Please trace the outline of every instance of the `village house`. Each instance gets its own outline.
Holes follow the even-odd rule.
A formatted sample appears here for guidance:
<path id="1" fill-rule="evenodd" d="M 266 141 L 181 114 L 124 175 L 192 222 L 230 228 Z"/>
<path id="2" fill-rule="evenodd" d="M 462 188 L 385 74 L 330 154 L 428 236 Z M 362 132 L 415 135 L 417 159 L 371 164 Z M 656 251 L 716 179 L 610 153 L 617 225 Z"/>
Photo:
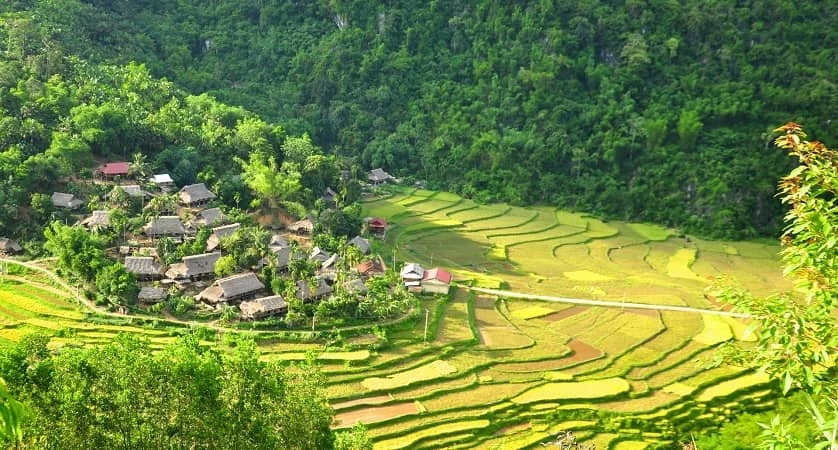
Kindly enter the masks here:
<path id="1" fill-rule="evenodd" d="M 338 254 L 334 252 L 329 258 L 322 262 L 321 266 L 321 270 L 325 270 L 323 271 L 330 270 L 334 270 L 336 265 L 339 260 L 340 259 Z"/>
<path id="2" fill-rule="evenodd" d="M 120 189 L 126 193 L 130 197 L 135 198 L 139 198 L 148 197 L 152 195 L 145 191 L 139 185 L 133 184 L 135 185 L 121 185 L 114 187 Z"/>
<path id="3" fill-rule="evenodd" d="M 403 281 L 405 286 L 409 288 L 420 288 L 425 271 L 418 263 L 406 263 L 400 272 L 400 276 Z"/>
<path id="4" fill-rule="evenodd" d="M 313 247 L 309 257 L 310 260 L 316 261 L 321 264 L 330 258 L 330 253 L 316 246 Z"/>
<path id="5" fill-rule="evenodd" d="M 346 245 L 351 245 L 357 247 L 361 253 L 361 254 L 365 255 L 369 253 L 370 248 L 370 244 L 368 240 L 360 236 L 356 236 L 350 240 Z"/>
<path id="6" fill-rule="evenodd" d="M 173 264 L 169 268 L 169 270 L 165 273 L 166 277 L 175 280 L 186 280 L 195 281 L 201 279 L 214 277 L 215 273 L 215 265 L 221 255 L 219 252 L 201 254 L 183 257 L 182 262 Z"/>
<path id="7" fill-rule="evenodd" d="M 395 178 L 381 168 L 375 168 L 370 171 L 367 176 L 368 181 L 375 185 L 388 182 Z"/>
<path id="8" fill-rule="evenodd" d="M 153 238 L 166 236 L 171 237 L 182 238 L 186 234 L 186 230 L 181 220 L 178 216 L 160 216 L 153 219 L 146 225 L 143 228 L 144 233 L 148 236 Z"/>
<path id="9" fill-rule="evenodd" d="M 193 184 L 185 186 L 179 191 L 178 195 L 180 203 L 189 207 L 195 207 L 203 205 L 216 198 L 215 194 L 208 190 L 204 183 Z"/>
<path id="10" fill-rule="evenodd" d="M 95 173 L 105 179 L 111 179 L 118 176 L 127 176 L 129 172 L 130 164 L 127 162 L 112 162 L 101 165 L 97 169 Z"/>
<path id="11" fill-rule="evenodd" d="M 236 231 L 240 229 L 240 224 L 238 223 L 212 228 L 212 233 L 209 237 L 207 241 L 207 251 L 212 251 L 219 247 L 221 243 L 222 239 L 226 238 L 233 235 Z"/>
<path id="12" fill-rule="evenodd" d="M 274 295 L 255 299 L 256 300 L 242 302 L 239 306 L 242 318 L 250 320 L 260 319 L 277 315 L 286 315 L 288 306 L 283 297 L 279 295 Z"/>
<path id="13" fill-rule="evenodd" d="M 386 272 L 382 262 L 377 257 L 376 259 L 362 262 L 355 267 L 355 271 L 359 273 L 362 277 L 367 278 L 382 275 Z"/>
<path id="14" fill-rule="evenodd" d="M 338 194 L 331 187 L 327 187 L 321 197 L 328 206 L 332 206 L 336 205 Z"/>
<path id="15" fill-rule="evenodd" d="M 313 223 L 310 218 L 305 218 L 289 225 L 288 228 L 291 231 L 297 234 L 311 234 L 314 227 Z"/>
<path id="16" fill-rule="evenodd" d="M 217 307 L 218 306 L 232 303 L 253 298 L 266 287 L 261 282 L 253 272 L 245 272 L 217 280 L 210 286 L 199 293 L 195 299 Z"/>
<path id="17" fill-rule="evenodd" d="M 164 288 L 158 287 L 145 286 L 140 289 L 137 298 L 140 303 L 147 304 L 156 303 L 160 302 L 164 300 L 168 297 L 168 290 Z"/>
<path id="18" fill-rule="evenodd" d="M 156 174 L 152 176 L 152 181 L 156 186 L 162 190 L 167 190 L 174 186 L 174 181 L 168 173 L 163 174 Z"/>
<path id="19" fill-rule="evenodd" d="M 313 291 L 308 281 L 306 280 L 299 280 L 296 284 L 296 294 L 299 299 L 305 302 L 313 301 L 321 298 L 331 293 L 332 289 L 323 277 L 318 277 L 316 285 Z"/>
<path id="20" fill-rule="evenodd" d="M 0 254 L 8 255 L 20 253 L 24 250 L 23 249 L 18 242 L 12 239 L 4 237 L 0 237 Z"/>
<path id="21" fill-rule="evenodd" d="M 386 235 L 386 230 L 388 225 L 385 219 L 377 217 L 372 217 L 374 218 L 369 218 L 366 222 L 366 228 L 368 233 L 380 239 L 384 239 Z"/>
<path id="22" fill-rule="evenodd" d="M 110 215 L 108 211 L 102 210 L 94 210 L 90 216 L 82 220 L 79 224 L 91 230 L 99 231 L 110 227 Z"/>
<path id="23" fill-rule="evenodd" d="M 367 288 L 363 280 L 356 278 L 344 283 L 344 289 L 351 294 L 363 295 L 367 293 Z"/>
<path id="24" fill-rule="evenodd" d="M 271 238 L 269 245 L 272 249 L 275 248 L 285 248 L 290 246 L 289 241 L 281 235 L 274 234 Z"/>
<path id="25" fill-rule="evenodd" d="M 195 225 L 209 226 L 218 225 L 224 222 L 225 217 L 220 208 L 214 207 L 216 208 L 211 208 L 200 211 L 194 221 Z"/>
<path id="26" fill-rule="evenodd" d="M 75 209 L 83 205 L 85 203 L 83 201 L 77 198 L 72 194 L 66 193 L 54 192 L 51 197 L 51 200 L 54 207 L 66 209 Z"/>
<path id="27" fill-rule="evenodd" d="M 127 256 L 124 263 L 127 271 L 134 274 L 138 280 L 142 281 L 153 280 L 161 278 L 163 273 L 161 266 L 155 261 L 154 257 Z"/>
<path id="28" fill-rule="evenodd" d="M 451 273 L 441 268 L 433 268 L 424 272 L 421 283 L 421 288 L 423 293 L 446 294 L 449 292 L 453 277 Z"/>

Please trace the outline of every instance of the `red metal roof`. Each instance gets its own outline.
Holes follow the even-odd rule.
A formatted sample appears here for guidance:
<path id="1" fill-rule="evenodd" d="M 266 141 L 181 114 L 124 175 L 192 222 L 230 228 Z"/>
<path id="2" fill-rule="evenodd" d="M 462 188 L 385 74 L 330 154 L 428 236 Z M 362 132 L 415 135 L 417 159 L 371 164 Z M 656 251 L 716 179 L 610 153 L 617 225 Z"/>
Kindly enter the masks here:
<path id="1" fill-rule="evenodd" d="M 107 163 L 99 167 L 98 171 L 104 175 L 124 175 L 128 173 L 129 169 L 129 162 L 113 162 L 111 163 Z"/>
<path id="2" fill-rule="evenodd" d="M 429 280 L 433 280 L 441 282 L 446 284 L 450 284 L 452 280 L 453 276 L 450 272 L 440 268 L 433 268 L 433 269 L 426 270 L 422 279 L 424 281 Z"/>
<path id="3" fill-rule="evenodd" d="M 382 218 L 372 218 L 368 223 L 370 227 L 379 228 L 386 228 L 387 226 L 387 221 Z"/>

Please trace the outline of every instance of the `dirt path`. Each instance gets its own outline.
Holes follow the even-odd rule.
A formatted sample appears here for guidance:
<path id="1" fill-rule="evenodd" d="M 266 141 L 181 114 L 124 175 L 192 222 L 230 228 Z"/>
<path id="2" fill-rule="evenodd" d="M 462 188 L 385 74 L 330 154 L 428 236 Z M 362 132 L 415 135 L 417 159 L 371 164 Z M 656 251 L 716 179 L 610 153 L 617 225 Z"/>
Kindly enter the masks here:
<path id="1" fill-rule="evenodd" d="M 680 306 L 626 302 L 620 302 L 570 298 L 521 293 L 511 291 L 491 289 L 475 287 L 468 288 L 477 292 L 509 298 L 519 298 L 592 306 L 619 308 L 626 308 L 650 310 L 687 312 L 741 318 L 753 318 L 750 314 Z"/>

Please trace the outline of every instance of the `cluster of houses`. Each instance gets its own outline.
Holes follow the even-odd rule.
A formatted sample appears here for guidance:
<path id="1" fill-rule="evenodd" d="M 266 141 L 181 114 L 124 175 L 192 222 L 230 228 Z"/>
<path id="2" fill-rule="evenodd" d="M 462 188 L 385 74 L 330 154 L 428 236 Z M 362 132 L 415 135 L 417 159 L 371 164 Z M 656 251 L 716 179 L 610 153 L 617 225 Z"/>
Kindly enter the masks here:
<path id="1" fill-rule="evenodd" d="M 426 269 L 417 263 L 407 263 L 401 268 L 400 275 L 402 281 L 409 291 L 417 293 L 448 294 L 454 276 L 451 273 L 444 269 L 438 267 Z"/>

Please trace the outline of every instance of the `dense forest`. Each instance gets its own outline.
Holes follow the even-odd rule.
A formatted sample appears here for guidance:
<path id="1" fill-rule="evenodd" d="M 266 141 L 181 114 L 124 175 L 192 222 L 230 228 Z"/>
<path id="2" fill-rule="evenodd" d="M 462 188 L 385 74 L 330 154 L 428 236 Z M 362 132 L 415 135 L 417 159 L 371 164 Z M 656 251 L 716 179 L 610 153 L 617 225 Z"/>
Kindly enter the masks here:
<path id="1" fill-rule="evenodd" d="M 838 134 L 829 109 L 836 99 L 836 10 L 815 2 L 793 2 L 786 0 L 728 2 L 648 0 L 566 2 L 554 0 L 504 2 L 495 0 L 430 2 L 338 0 L 303 2 L 272 0 L 224 1 L 168 0 L 120 1 L 86 0 L 17 0 L 0 7 L 18 22 L 2 37 L 12 53 L 36 55 L 46 63 L 63 52 L 94 62 L 144 63 L 155 76 L 163 76 L 192 93 L 206 92 L 227 103 L 242 106 L 298 135 L 308 131 L 315 143 L 335 154 L 352 157 L 363 167 L 382 166 L 400 177 L 426 181 L 430 187 L 449 189 L 480 200 L 554 204 L 615 217 L 658 222 L 708 235 L 740 237 L 776 233 L 783 213 L 774 197 L 776 180 L 792 163 L 769 145 L 769 129 L 790 119 L 806 124 L 814 138 L 833 142 Z M 39 32 L 47 36 L 51 45 L 30 37 Z M 2 86 L 15 75 L 3 69 Z"/>

